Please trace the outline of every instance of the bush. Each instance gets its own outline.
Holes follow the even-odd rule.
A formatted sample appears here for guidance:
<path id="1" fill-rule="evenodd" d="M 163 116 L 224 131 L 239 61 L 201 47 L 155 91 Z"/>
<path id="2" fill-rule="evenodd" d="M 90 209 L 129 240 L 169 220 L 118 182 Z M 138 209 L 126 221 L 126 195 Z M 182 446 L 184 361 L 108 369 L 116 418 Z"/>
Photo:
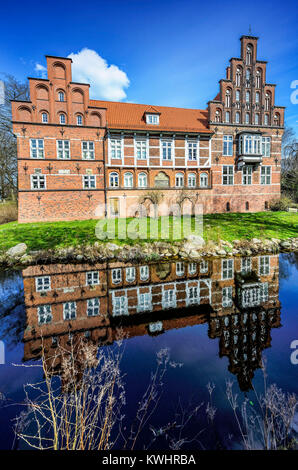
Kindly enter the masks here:
<path id="1" fill-rule="evenodd" d="M 289 197 L 283 196 L 279 199 L 274 199 L 270 201 L 270 205 L 269 206 L 271 211 L 287 211 L 290 206 L 291 206 L 292 202 L 292 201 Z"/>
<path id="2" fill-rule="evenodd" d="M 17 204 L 14 202 L 3 202 L 5 203 L 0 203 L 0 224 L 2 224 L 17 220 Z"/>

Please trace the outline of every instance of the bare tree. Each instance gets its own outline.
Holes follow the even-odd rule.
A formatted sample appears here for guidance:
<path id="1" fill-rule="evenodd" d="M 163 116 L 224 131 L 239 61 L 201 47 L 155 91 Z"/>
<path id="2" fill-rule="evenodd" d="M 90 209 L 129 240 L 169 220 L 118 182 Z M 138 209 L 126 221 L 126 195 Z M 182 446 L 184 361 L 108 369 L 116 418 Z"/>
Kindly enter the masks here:
<path id="1" fill-rule="evenodd" d="M 281 181 L 282 189 L 283 193 L 291 197 L 294 201 L 298 202 L 298 139 L 293 129 L 291 128 L 286 128 L 283 138 L 282 143 L 282 177 Z"/>

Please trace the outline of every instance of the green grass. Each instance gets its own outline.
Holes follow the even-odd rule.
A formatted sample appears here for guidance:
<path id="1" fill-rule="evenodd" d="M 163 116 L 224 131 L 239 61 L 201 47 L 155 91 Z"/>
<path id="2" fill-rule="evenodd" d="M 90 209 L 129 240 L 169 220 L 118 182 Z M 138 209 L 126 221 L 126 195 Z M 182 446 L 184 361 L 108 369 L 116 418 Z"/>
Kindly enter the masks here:
<path id="1" fill-rule="evenodd" d="M 268 238 L 289 238 L 298 236 L 298 214 L 285 212 L 262 212 L 258 213 L 239 213 L 209 214 L 204 216 L 204 237 L 206 241 L 212 240 L 216 242 L 220 239 L 230 241 L 235 239 Z M 86 220 L 82 221 L 20 224 L 16 222 L 11 222 L 0 226 L 0 251 L 6 250 L 20 242 L 25 242 L 30 250 L 49 249 L 51 248 L 73 246 L 81 244 L 92 244 L 98 240 L 95 233 L 95 227 L 99 220 Z M 111 224 L 115 223 L 117 236 L 115 240 L 111 238 L 107 241 L 132 244 L 139 242 L 153 241 L 154 238 L 147 238 L 147 230 L 149 226 L 150 219 L 115 219 L 109 222 Z M 162 225 L 166 218 L 158 218 L 158 226 L 159 240 L 174 240 L 180 223 L 177 219 L 170 218 L 170 229 L 168 234 Z M 145 238 L 134 240 L 126 237 L 125 228 L 137 223 L 141 224 Z M 195 222 L 193 217 L 191 223 L 193 228 Z M 137 232 L 132 228 L 132 234 Z"/>

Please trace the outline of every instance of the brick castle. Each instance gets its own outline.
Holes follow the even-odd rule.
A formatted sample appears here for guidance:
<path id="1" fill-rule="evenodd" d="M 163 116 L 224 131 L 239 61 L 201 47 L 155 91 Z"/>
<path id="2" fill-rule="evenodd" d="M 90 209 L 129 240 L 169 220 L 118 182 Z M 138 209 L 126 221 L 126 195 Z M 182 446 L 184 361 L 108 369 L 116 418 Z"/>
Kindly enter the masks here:
<path id="1" fill-rule="evenodd" d="M 257 58 L 257 36 L 241 36 L 241 57 L 231 59 L 224 78 L 219 81 L 219 94 L 202 110 L 93 100 L 89 99 L 89 85 L 72 82 L 71 58 L 47 56 L 48 79 L 29 78 L 31 101 L 12 101 L 13 130 L 17 138 L 18 160 L 19 222 L 70 220 L 139 215 L 138 205 L 141 197 L 150 191 L 160 191 L 163 196 L 158 215 L 167 215 L 182 193 L 188 211 L 193 211 L 194 204 L 201 204 L 205 213 L 258 211 L 267 210 L 270 200 L 280 197 L 280 175 L 281 141 L 284 128 L 284 107 L 275 106 L 275 85 L 266 82 L 266 62 Z"/>

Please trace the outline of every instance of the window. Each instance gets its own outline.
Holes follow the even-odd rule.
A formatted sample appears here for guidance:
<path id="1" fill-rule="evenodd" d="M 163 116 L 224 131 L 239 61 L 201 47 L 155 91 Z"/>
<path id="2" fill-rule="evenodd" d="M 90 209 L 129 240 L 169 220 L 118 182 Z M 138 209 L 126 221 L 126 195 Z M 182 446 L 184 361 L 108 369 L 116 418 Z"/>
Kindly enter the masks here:
<path id="1" fill-rule="evenodd" d="M 120 268 L 114 268 L 111 273 L 112 275 L 112 283 L 117 284 L 119 284 L 120 283 L 122 279 L 122 275 L 121 270 Z"/>
<path id="2" fill-rule="evenodd" d="M 148 327 L 148 332 L 152 334 L 160 332 L 163 330 L 163 323 L 161 322 L 156 322 L 154 323 L 150 323 Z"/>
<path id="3" fill-rule="evenodd" d="M 246 124 L 250 124 L 250 117 L 249 113 L 246 113 L 245 116 L 245 122 Z"/>
<path id="4" fill-rule="evenodd" d="M 82 115 L 77 115 L 77 125 L 81 125 L 80 126 L 83 124 L 83 120 Z"/>
<path id="5" fill-rule="evenodd" d="M 223 166 L 223 185 L 233 185 L 234 183 L 234 167 L 231 165 L 227 166 Z"/>
<path id="6" fill-rule="evenodd" d="M 46 113 L 42 113 L 42 123 L 48 123 L 48 114 Z"/>
<path id="7" fill-rule="evenodd" d="M 136 153 L 137 159 L 146 159 L 147 157 L 147 142 L 148 141 L 139 139 L 135 141 Z"/>
<path id="8" fill-rule="evenodd" d="M 271 183 L 271 166 L 262 166 L 261 169 L 261 184 L 264 185 L 270 185 Z"/>
<path id="9" fill-rule="evenodd" d="M 65 100 L 65 95 L 63 91 L 59 91 L 58 94 L 58 99 L 60 102 L 64 102 Z"/>
<path id="10" fill-rule="evenodd" d="M 260 102 L 260 92 L 257 91 L 255 95 L 255 102 L 258 103 Z"/>
<path id="11" fill-rule="evenodd" d="M 227 110 L 225 114 L 226 118 L 225 120 L 227 124 L 228 123 L 230 122 L 230 112 L 228 111 Z"/>
<path id="12" fill-rule="evenodd" d="M 235 97 L 236 101 L 239 101 L 240 99 L 240 91 L 238 90 L 236 90 Z"/>
<path id="13" fill-rule="evenodd" d="M 127 297 L 125 296 L 120 296 L 118 297 L 114 297 L 113 300 L 113 316 L 129 315 L 128 314 L 128 306 Z"/>
<path id="14" fill-rule="evenodd" d="M 226 107 L 230 107 L 231 105 L 231 101 L 230 90 L 227 90 L 226 93 L 225 105 Z"/>
<path id="15" fill-rule="evenodd" d="M 158 125 L 159 123 L 159 115 L 157 114 L 146 114 L 146 123 L 149 124 L 154 125 Z"/>
<path id="16" fill-rule="evenodd" d="M 232 286 L 227 286 L 229 287 L 224 287 L 222 290 L 222 306 L 225 307 L 231 307 L 233 302 L 232 298 L 233 292 Z"/>
<path id="17" fill-rule="evenodd" d="M 250 91 L 246 91 L 246 103 L 249 103 L 250 101 Z"/>
<path id="18" fill-rule="evenodd" d="M 266 93 L 265 98 L 265 110 L 268 111 L 269 111 L 270 107 L 270 94 L 268 93 Z"/>
<path id="19" fill-rule="evenodd" d="M 51 305 L 40 305 L 42 306 L 38 306 L 37 311 L 38 317 L 38 321 L 39 325 L 41 325 L 51 323 L 52 319 L 52 314 Z"/>
<path id="20" fill-rule="evenodd" d="M 172 308 L 176 307 L 176 299 L 175 290 L 173 289 L 167 289 L 169 290 L 164 290 L 162 294 L 162 307 L 165 308 Z"/>
<path id="21" fill-rule="evenodd" d="M 122 157 L 122 146 L 121 139 L 110 139 L 110 157 L 113 159 L 121 159 Z"/>
<path id="22" fill-rule="evenodd" d="M 226 205 L 226 211 L 229 212 L 231 210 L 230 203 L 231 202 L 227 202 Z"/>
<path id="23" fill-rule="evenodd" d="M 57 158 L 60 159 L 70 159 L 70 144 L 69 140 L 57 140 Z"/>
<path id="24" fill-rule="evenodd" d="M 241 273 L 245 275 L 246 274 L 250 273 L 252 269 L 251 266 L 251 258 L 247 257 L 248 258 L 242 258 L 241 261 Z"/>
<path id="25" fill-rule="evenodd" d="M 250 74 L 250 69 L 247 69 L 246 72 L 246 80 L 249 81 L 250 80 L 251 72 Z"/>
<path id="26" fill-rule="evenodd" d="M 197 159 L 197 142 L 188 141 L 188 159 L 191 161 L 196 161 Z"/>
<path id="27" fill-rule="evenodd" d="M 60 124 L 64 125 L 65 123 L 66 125 L 66 118 L 65 114 L 61 113 L 60 115 L 59 113 L 59 120 Z"/>
<path id="28" fill-rule="evenodd" d="M 95 189 L 96 187 L 96 176 L 94 175 L 83 175 L 83 188 L 86 189 Z"/>
<path id="29" fill-rule="evenodd" d="M 89 317 L 98 316 L 100 313 L 100 303 L 99 298 L 92 298 L 87 300 L 87 316 Z"/>
<path id="30" fill-rule="evenodd" d="M 188 187 L 196 187 L 196 175 L 193 173 L 189 173 L 188 176 Z"/>
<path id="31" fill-rule="evenodd" d="M 261 256 L 259 259 L 259 274 L 262 275 L 269 275 L 270 271 L 270 260 L 269 256 Z"/>
<path id="32" fill-rule="evenodd" d="M 45 175 L 35 174 L 33 175 L 31 175 L 31 189 L 36 190 L 46 189 L 46 179 Z"/>
<path id="33" fill-rule="evenodd" d="M 200 176 L 200 187 L 208 187 L 208 177 L 207 173 L 201 173 Z"/>
<path id="34" fill-rule="evenodd" d="M 176 262 L 176 275 L 178 276 L 182 276 L 184 273 L 184 263 L 182 262 Z"/>
<path id="35" fill-rule="evenodd" d="M 44 158 L 44 140 L 42 139 L 30 139 L 30 157 L 32 158 L 39 159 Z"/>
<path id="36" fill-rule="evenodd" d="M 247 65 L 251 65 L 252 61 L 252 53 L 251 46 L 247 46 L 246 57 L 246 63 Z"/>
<path id="37" fill-rule="evenodd" d="M 175 181 L 176 187 L 183 187 L 184 185 L 184 174 L 182 173 L 177 173 L 176 176 Z"/>
<path id="38" fill-rule="evenodd" d="M 246 201 L 245 206 L 246 210 L 249 210 L 249 203 L 250 202 Z"/>
<path id="39" fill-rule="evenodd" d="M 261 74 L 260 70 L 257 70 L 256 75 L 256 88 L 260 88 L 261 82 Z"/>
<path id="40" fill-rule="evenodd" d="M 95 156 L 94 147 L 94 142 L 90 141 L 82 141 L 82 158 L 86 160 L 94 160 Z"/>
<path id="41" fill-rule="evenodd" d="M 239 151 L 241 155 L 261 155 L 261 135 L 257 134 L 245 134 L 240 136 L 239 144 Z"/>
<path id="42" fill-rule="evenodd" d="M 126 268 L 126 281 L 129 282 L 134 282 L 135 280 L 136 272 L 135 267 L 130 267 Z"/>
<path id="43" fill-rule="evenodd" d="M 229 135 L 224 135 L 223 138 L 223 156 L 232 156 L 233 154 L 233 136 Z"/>
<path id="44" fill-rule="evenodd" d="M 255 125 L 259 125 L 259 114 L 255 114 Z"/>
<path id="45" fill-rule="evenodd" d="M 110 172 L 109 179 L 109 186 L 112 187 L 119 187 L 119 177 L 118 173 L 114 172 L 112 172 L 111 174 Z"/>
<path id="46" fill-rule="evenodd" d="M 265 157 L 270 157 L 271 145 L 271 138 L 269 137 L 262 137 L 262 155 Z"/>
<path id="47" fill-rule="evenodd" d="M 199 304 L 200 302 L 200 298 L 198 286 L 189 286 L 191 287 L 187 287 L 187 300 L 186 298 L 187 305 Z"/>
<path id="48" fill-rule="evenodd" d="M 264 123 L 265 125 L 269 125 L 269 118 L 268 114 L 265 114 L 264 119 Z"/>
<path id="49" fill-rule="evenodd" d="M 240 112 L 237 111 L 235 114 L 235 122 L 239 124 L 240 122 Z"/>
<path id="50" fill-rule="evenodd" d="M 242 168 L 242 184 L 245 185 L 251 185 L 252 183 L 252 166 L 248 165 L 247 165 Z"/>
<path id="51" fill-rule="evenodd" d="M 64 303 L 63 304 L 63 316 L 64 320 L 71 320 L 76 318 L 76 302 L 72 301 Z"/>
<path id="52" fill-rule="evenodd" d="M 140 269 L 140 280 L 145 281 L 147 281 L 149 278 L 149 266 L 145 265 L 146 266 L 141 266 Z"/>
<path id="53" fill-rule="evenodd" d="M 86 273 L 86 285 L 90 286 L 99 285 L 99 272 L 97 271 L 90 271 Z"/>
<path id="54" fill-rule="evenodd" d="M 172 158 L 172 141 L 168 141 L 164 140 L 161 142 L 162 150 L 162 156 L 163 160 L 171 160 Z"/>
<path id="55" fill-rule="evenodd" d="M 152 309 L 152 299 L 150 291 L 145 293 L 138 293 L 138 304 L 137 308 L 138 312 L 142 312 L 147 311 Z"/>
<path id="56" fill-rule="evenodd" d="M 41 277 L 37 277 L 35 281 L 36 287 L 36 291 L 39 292 L 43 292 L 50 291 L 51 289 L 51 287 L 50 276 L 43 276 Z"/>
<path id="57" fill-rule="evenodd" d="M 234 261 L 233 259 L 223 259 L 222 262 L 222 278 L 223 280 L 228 279 L 233 279 Z"/>
<path id="58" fill-rule="evenodd" d="M 206 260 L 204 260 L 200 262 L 200 273 L 202 274 L 206 274 L 208 271 L 208 261 Z"/>
<path id="59" fill-rule="evenodd" d="M 240 86 L 241 84 L 241 69 L 237 69 L 236 74 L 236 86 Z"/>
<path id="60" fill-rule="evenodd" d="M 193 263 L 189 263 L 188 268 L 188 272 L 191 276 L 192 275 L 196 274 L 197 270 L 197 263 L 191 262 Z"/>
<path id="61" fill-rule="evenodd" d="M 147 174 L 142 172 L 138 174 L 138 187 L 141 188 L 146 188 L 147 186 Z"/>
<path id="62" fill-rule="evenodd" d="M 132 188 L 133 186 L 133 174 L 129 172 L 126 172 L 124 175 L 124 187 L 128 188 Z"/>

